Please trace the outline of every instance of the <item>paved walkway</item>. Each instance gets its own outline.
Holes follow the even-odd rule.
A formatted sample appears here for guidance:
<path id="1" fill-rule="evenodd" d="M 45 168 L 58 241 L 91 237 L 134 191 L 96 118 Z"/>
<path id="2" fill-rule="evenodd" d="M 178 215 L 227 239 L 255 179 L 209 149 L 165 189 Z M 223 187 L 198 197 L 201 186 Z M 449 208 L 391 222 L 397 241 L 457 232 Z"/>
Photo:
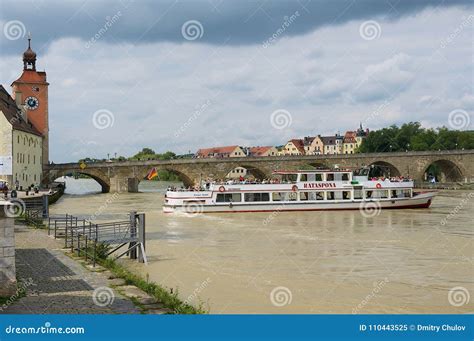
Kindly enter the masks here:
<path id="1" fill-rule="evenodd" d="M 170 313 L 152 298 L 134 286 L 126 286 L 122 279 L 115 278 L 111 272 L 101 267 L 94 269 L 90 266 L 85 266 L 83 261 L 79 261 L 71 258 L 62 252 L 63 240 L 55 240 L 43 230 L 36 230 L 22 226 L 15 227 L 17 277 L 19 281 L 19 288 L 25 288 L 26 296 L 19 299 L 4 309 L 0 313 L 15 314 L 103 314 L 140 313 L 144 309 L 135 306 L 130 299 L 124 296 L 138 298 L 153 309 L 145 312 L 150 313 Z"/>

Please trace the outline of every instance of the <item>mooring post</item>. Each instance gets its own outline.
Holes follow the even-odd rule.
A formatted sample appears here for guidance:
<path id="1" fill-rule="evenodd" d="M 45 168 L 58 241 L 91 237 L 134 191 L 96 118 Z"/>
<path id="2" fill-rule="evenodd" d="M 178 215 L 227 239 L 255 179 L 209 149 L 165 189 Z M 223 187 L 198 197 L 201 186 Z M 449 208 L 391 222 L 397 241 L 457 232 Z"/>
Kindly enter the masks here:
<path id="1" fill-rule="evenodd" d="M 135 211 L 131 211 L 130 214 L 130 238 L 136 238 L 137 233 L 136 228 L 137 230 L 137 212 Z M 130 259 L 137 259 L 137 252 L 136 248 L 135 248 L 130 251 Z M 131 248 L 137 243 L 133 242 L 130 242 L 129 247 L 130 248 Z"/>
<path id="2" fill-rule="evenodd" d="M 42 213 L 42 217 L 46 219 L 47 218 L 49 217 L 49 196 L 47 195 L 43 195 L 42 198 L 42 205 L 43 209 Z"/>
<path id="3" fill-rule="evenodd" d="M 138 216 L 138 236 L 140 245 L 139 256 L 138 260 L 142 263 L 147 263 L 146 255 L 145 250 L 145 214 L 141 212 Z"/>

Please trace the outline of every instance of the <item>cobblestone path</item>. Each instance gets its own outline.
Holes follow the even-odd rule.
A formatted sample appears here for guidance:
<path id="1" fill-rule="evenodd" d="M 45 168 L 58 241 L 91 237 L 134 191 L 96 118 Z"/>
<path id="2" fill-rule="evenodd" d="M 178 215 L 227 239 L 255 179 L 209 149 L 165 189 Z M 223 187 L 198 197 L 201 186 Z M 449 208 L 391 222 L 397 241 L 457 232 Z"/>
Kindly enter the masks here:
<path id="1" fill-rule="evenodd" d="M 0 307 L 0 313 L 15 314 L 103 314 L 140 313 L 140 310 L 132 302 L 110 286 L 110 283 L 117 279 L 109 278 L 111 274 L 107 271 L 102 272 L 90 271 L 77 261 L 65 255 L 61 249 L 63 245 L 63 240 L 55 240 L 47 235 L 45 231 L 32 229 L 22 226 L 16 226 L 15 231 L 17 276 L 19 289 L 24 289 L 26 296 L 18 299 L 4 307 Z"/>

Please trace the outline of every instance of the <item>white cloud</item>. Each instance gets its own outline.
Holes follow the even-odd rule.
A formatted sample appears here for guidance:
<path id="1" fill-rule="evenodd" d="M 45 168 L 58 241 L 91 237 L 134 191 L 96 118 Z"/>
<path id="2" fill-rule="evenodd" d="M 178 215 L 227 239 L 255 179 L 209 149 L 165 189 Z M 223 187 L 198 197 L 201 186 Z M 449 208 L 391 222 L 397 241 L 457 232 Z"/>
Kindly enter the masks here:
<path id="1" fill-rule="evenodd" d="M 38 51 L 38 67 L 46 69 L 50 83 L 51 157 L 54 162 L 73 161 L 85 156 L 104 157 L 108 154 L 130 155 L 145 146 L 160 151 L 171 150 L 183 152 L 217 144 L 232 144 L 251 145 L 282 144 L 289 138 L 321 133 L 334 133 L 356 128 L 360 122 L 365 122 L 372 129 L 419 119 L 430 126 L 446 125 L 448 113 L 457 108 L 472 109 L 474 100 L 472 94 L 472 28 L 462 30 L 446 48 L 440 50 L 440 41 L 460 25 L 465 11 L 453 9 L 430 10 L 396 21 L 379 21 L 383 33 L 377 40 L 367 41 L 359 36 L 360 22 L 351 22 L 341 26 L 329 26 L 305 35 L 284 37 L 264 50 L 261 45 L 221 46 L 193 43 L 154 43 L 135 45 L 130 43 L 112 44 L 103 39 L 86 49 L 86 40 L 67 38 L 55 40 L 47 51 Z M 21 73 L 21 53 L 17 56 L 0 59 L 2 83 L 8 85 Z M 292 125 L 284 130 L 273 130 L 269 120 L 271 113 L 281 107 L 292 114 Z M 102 130 L 95 129 L 91 117 L 98 109 L 107 109 L 114 114 L 114 126 Z M 176 139 L 175 134 L 206 101 L 210 103 Z"/>

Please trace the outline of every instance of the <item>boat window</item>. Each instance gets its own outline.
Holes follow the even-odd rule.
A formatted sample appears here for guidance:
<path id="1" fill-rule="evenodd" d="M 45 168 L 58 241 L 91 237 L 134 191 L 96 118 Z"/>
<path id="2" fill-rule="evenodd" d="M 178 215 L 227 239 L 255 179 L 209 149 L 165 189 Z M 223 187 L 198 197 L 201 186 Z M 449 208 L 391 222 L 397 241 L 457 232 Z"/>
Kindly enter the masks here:
<path id="1" fill-rule="evenodd" d="M 343 191 L 342 194 L 342 199 L 345 200 L 350 200 L 351 198 L 351 192 L 349 191 Z"/>
<path id="2" fill-rule="evenodd" d="M 309 180 L 308 179 L 307 174 L 301 174 L 300 176 L 300 180 L 301 182 L 305 182 Z"/>
<path id="3" fill-rule="evenodd" d="M 342 173 L 342 181 L 349 181 L 350 177 L 350 174 L 348 173 Z"/>
<path id="4" fill-rule="evenodd" d="M 315 192 L 316 198 L 316 200 L 324 200 L 324 192 Z"/>
<path id="5" fill-rule="evenodd" d="M 312 193 L 308 192 L 300 192 L 300 201 L 304 201 L 313 200 L 311 199 L 310 198 L 310 194 Z"/>
<path id="6" fill-rule="evenodd" d="M 404 189 L 403 192 L 404 197 L 409 197 L 413 196 L 411 194 L 411 189 Z"/>
<path id="7" fill-rule="evenodd" d="M 272 195 L 272 200 L 275 201 L 296 201 L 297 199 L 297 193 L 295 192 L 273 192 Z"/>
<path id="8" fill-rule="evenodd" d="M 327 173 L 326 176 L 326 181 L 334 181 L 334 173 Z"/>
<path id="9" fill-rule="evenodd" d="M 226 193 L 224 194 L 217 194 L 216 201 L 217 202 L 241 202 L 241 194 L 239 193 Z"/>
<path id="10" fill-rule="evenodd" d="M 366 191 L 365 193 L 365 197 L 368 198 L 372 198 L 373 191 L 369 190 L 371 191 Z"/>
<path id="11" fill-rule="evenodd" d="M 283 174 L 282 178 L 282 182 L 285 183 L 292 183 L 297 181 L 297 174 Z"/>
<path id="12" fill-rule="evenodd" d="M 315 175 L 315 181 L 323 181 L 322 178 L 322 174 L 318 174 L 320 173 L 316 174 Z"/>
<path id="13" fill-rule="evenodd" d="M 375 198 L 388 198 L 388 190 L 374 190 L 373 193 L 372 197 Z"/>
<path id="14" fill-rule="evenodd" d="M 282 192 L 273 192 L 272 195 L 272 201 L 283 201 L 285 200 L 284 198 L 284 194 L 286 193 Z"/>
<path id="15" fill-rule="evenodd" d="M 327 200 L 334 200 L 335 198 L 335 192 L 331 191 L 326 192 L 327 194 Z"/>
<path id="16" fill-rule="evenodd" d="M 354 192 L 354 199 L 361 199 L 363 198 L 363 194 L 361 189 L 355 189 Z"/>
<path id="17" fill-rule="evenodd" d="M 244 196 L 245 201 L 247 202 L 266 201 L 270 201 L 269 194 L 270 193 L 245 193 Z"/>

